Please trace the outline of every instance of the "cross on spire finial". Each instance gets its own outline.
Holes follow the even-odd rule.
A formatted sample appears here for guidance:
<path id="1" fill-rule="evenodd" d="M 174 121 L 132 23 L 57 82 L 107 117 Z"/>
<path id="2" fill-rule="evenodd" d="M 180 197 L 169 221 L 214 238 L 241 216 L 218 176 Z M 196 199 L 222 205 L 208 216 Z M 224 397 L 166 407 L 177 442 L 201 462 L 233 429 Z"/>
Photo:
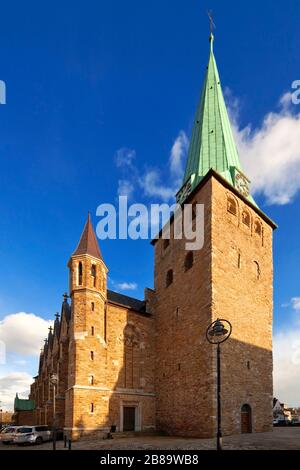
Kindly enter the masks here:
<path id="1" fill-rule="evenodd" d="M 210 44 L 211 52 L 213 51 L 213 42 L 214 38 L 213 33 L 213 29 L 217 28 L 216 27 L 215 24 L 213 20 L 213 14 L 211 10 L 210 9 L 207 13 L 208 17 L 209 17 L 210 25 L 210 33 L 209 40 Z"/>
<path id="2" fill-rule="evenodd" d="M 209 16 L 210 26 L 210 35 L 213 35 L 213 29 L 216 28 L 216 27 L 213 20 L 213 14 L 212 10 L 210 10 L 207 12 L 208 18 Z"/>

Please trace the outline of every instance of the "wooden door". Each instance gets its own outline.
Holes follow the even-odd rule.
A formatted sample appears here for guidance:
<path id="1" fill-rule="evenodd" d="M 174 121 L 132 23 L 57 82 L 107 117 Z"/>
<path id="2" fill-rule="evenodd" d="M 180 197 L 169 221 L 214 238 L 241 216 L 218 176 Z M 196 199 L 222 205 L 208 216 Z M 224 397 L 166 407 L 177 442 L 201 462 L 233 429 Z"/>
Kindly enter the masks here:
<path id="1" fill-rule="evenodd" d="M 123 408 L 123 431 L 134 431 L 135 429 L 135 412 L 136 408 L 134 407 L 127 407 L 127 406 Z"/>
<path id="2" fill-rule="evenodd" d="M 244 433 L 251 433 L 252 431 L 252 426 L 251 407 L 248 405 L 243 405 L 241 411 L 241 432 Z"/>

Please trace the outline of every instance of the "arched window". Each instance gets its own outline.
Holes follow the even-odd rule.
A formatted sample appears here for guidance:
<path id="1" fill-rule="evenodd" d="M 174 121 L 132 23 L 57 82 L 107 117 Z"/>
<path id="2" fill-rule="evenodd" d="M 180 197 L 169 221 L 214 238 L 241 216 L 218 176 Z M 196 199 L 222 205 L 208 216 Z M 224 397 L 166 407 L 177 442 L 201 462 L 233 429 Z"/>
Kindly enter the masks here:
<path id="1" fill-rule="evenodd" d="M 166 278 L 166 287 L 170 286 L 172 284 L 173 280 L 173 270 L 171 269 L 167 271 Z"/>
<path id="2" fill-rule="evenodd" d="M 248 227 L 250 227 L 251 220 L 250 215 L 251 214 L 247 211 L 245 209 L 242 213 L 242 222 Z"/>
<path id="3" fill-rule="evenodd" d="M 140 385 L 141 369 L 141 361 L 140 338 L 140 334 L 139 330 L 135 326 L 128 324 L 124 330 L 124 360 L 123 364 L 124 376 L 124 388 L 136 388 Z"/>
<path id="4" fill-rule="evenodd" d="M 93 281 L 93 286 L 96 287 L 96 265 L 94 264 L 92 264 L 91 269 L 91 274 Z"/>
<path id="5" fill-rule="evenodd" d="M 188 271 L 193 265 L 194 260 L 194 256 L 193 251 L 189 251 L 191 252 L 188 252 L 185 258 L 184 265 L 185 271 Z"/>
<path id="6" fill-rule="evenodd" d="M 260 236 L 262 235 L 262 228 L 261 224 L 257 219 L 254 224 L 254 233 L 255 233 Z"/>
<path id="7" fill-rule="evenodd" d="M 83 269 L 82 262 L 79 262 L 78 267 L 78 285 L 82 285 Z"/>
<path id="8" fill-rule="evenodd" d="M 237 215 L 237 203 L 233 196 L 229 195 L 227 198 L 227 211 L 234 215 Z"/>
<path id="9" fill-rule="evenodd" d="M 91 329 L 91 336 L 94 336 L 94 326 L 92 326 Z"/>
<path id="10" fill-rule="evenodd" d="M 94 302 L 91 302 L 91 310 L 94 311 Z"/>
<path id="11" fill-rule="evenodd" d="M 94 385 L 94 377 L 95 376 L 91 375 L 89 377 L 89 383 L 90 385 Z"/>
<path id="12" fill-rule="evenodd" d="M 260 268 L 260 266 L 258 262 L 256 261 L 252 262 L 254 263 L 255 276 L 258 281 L 260 278 L 261 273 Z"/>

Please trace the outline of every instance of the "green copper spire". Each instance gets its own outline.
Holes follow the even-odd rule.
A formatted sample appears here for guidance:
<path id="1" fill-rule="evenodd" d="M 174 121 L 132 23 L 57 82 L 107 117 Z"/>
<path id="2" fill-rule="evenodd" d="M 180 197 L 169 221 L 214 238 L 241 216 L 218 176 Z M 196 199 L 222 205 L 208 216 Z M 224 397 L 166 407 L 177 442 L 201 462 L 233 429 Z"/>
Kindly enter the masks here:
<path id="1" fill-rule="evenodd" d="M 195 188 L 211 168 L 217 171 L 221 176 L 238 189 L 252 202 L 254 202 L 249 193 L 249 181 L 242 172 L 238 152 L 235 143 L 223 95 L 218 71 L 213 51 L 213 45 L 214 37 L 211 32 L 209 39 L 210 43 L 210 54 L 203 88 L 200 101 L 195 118 L 183 183 L 183 186 L 177 195 L 177 200 L 183 202 L 186 196 Z"/>

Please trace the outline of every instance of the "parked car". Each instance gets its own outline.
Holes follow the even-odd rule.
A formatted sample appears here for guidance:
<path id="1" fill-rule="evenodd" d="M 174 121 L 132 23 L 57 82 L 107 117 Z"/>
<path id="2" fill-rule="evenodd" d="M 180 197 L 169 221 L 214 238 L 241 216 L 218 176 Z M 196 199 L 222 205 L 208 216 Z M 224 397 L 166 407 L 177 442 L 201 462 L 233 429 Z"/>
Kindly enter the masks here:
<path id="1" fill-rule="evenodd" d="M 284 419 L 278 419 L 277 422 L 273 422 L 273 424 L 275 427 L 284 426 L 289 426 L 291 425 L 291 421 Z"/>
<path id="2" fill-rule="evenodd" d="M 14 442 L 18 445 L 27 444 L 41 444 L 44 442 L 52 440 L 52 431 L 48 426 L 44 425 L 38 426 L 23 426 L 19 428 L 16 433 L 14 438 Z"/>
<path id="3" fill-rule="evenodd" d="M 20 426 L 8 426 L 2 430 L 0 434 L 0 441 L 4 443 L 2 444 L 6 444 L 13 443 L 17 431 Z"/>

